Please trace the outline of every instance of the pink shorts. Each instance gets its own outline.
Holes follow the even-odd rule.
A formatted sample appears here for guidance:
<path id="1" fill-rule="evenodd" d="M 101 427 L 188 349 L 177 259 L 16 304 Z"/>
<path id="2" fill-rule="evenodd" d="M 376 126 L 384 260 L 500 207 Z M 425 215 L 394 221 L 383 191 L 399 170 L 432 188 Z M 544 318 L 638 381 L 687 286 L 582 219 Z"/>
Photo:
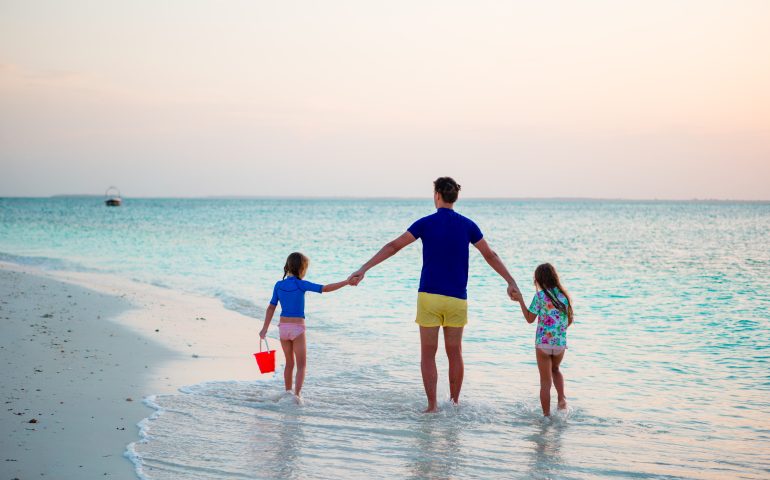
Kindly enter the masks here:
<path id="1" fill-rule="evenodd" d="M 566 350 L 567 346 L 557 346 L 553 345 L 537 344 L 536 348 L 550 355 L 558 355 L 562 353 Z"/>
<path id="2" fill-rule="evenodd" d="M 305 325 L 298 323 L 280 323 L 279 326 L 279 336 L 280 340 L 287 340 L 292 341 L 301 335 L 305 333 Z"/>

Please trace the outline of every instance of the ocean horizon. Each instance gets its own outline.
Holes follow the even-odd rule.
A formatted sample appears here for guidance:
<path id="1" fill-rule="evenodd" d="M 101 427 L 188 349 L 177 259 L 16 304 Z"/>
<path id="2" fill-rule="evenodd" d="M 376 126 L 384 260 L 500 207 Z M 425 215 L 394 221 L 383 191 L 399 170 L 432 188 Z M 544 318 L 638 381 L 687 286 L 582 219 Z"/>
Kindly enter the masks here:
<path id="1" fill-rule="evenodd" d="M 658 198 L 652 197 L 644 198 L 604 197 L 527 197 L 505 196 L 477 197 L 463 197 L 462 202 L 473 201 L 561 201 L 616 202 L 644 203 L 649 202 L 692 203 L 770 203 L 770 199 L 710 198 L 706 197 L 680 198 Z M 280 200 L 341 200 L 374 201 L 393 200 L 416 201 L 425 200 L 424 196 L 327 196 L 300 196 L 294 195 L 288 196 L 266 195 L 209 195 L 187 196 L 166 196 L 150 195 L 148 196 L 137 196 L 123 197 L 123 201 L 132 199 L 141 200 Z M 105 194 L 73 193 L 75 194 L 58 194 L 34 196 L 0 196 L 0 199 L 67 199 L 72 198 L 105 199 Z"/>

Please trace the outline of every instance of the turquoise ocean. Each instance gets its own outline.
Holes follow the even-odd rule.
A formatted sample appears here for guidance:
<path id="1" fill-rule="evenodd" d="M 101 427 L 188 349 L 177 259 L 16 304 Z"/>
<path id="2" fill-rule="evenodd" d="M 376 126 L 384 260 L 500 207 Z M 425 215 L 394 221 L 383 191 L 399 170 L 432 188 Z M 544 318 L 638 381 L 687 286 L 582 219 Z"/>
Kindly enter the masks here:
<path id="1" fill-rule="evenodd" d="M 533 296 L 532 273 L 539 262 L 553 262 L 573 297 L 576 315 L 563 365 L 570 410 L 545 421 L 540 414 L 533 326 L 525 323 L 517 306 L 507 299 L 503 282 L 472 248 L 468 289 L 470 321 L 465 333 L 466 376 L 459 408 L 447 404 L 446 359 L 439 350 L 441 413 L 421 415 L 425 402 L 419 370 L 419 341 L 414 316 L 421 257 L 419 241 L 369 273 L 359 287 L 307 298 L 309 363 L 302 407 L 282 397 L 282 375 L 245 382 L 222 377 L 145 400 L 158 411 L 141 423 L 143 441 L 130 445 L 130 456 L 145 479 L 498 478 L 751 478 L 770 478 L 770 203 L 483 200 L 459 200 L 456 210 L 475 220 L 517 280 L 526 298 Z M 432 200 L 184 199 L 128 199 L 121 208 L 108 208 L 95 198 L 51 198 L 47 199 L 0 199 L 0 260 L 59 270 L 103 272 L 167 288 L 218 297 L 225 307 L 254 317 L 255 347 L 263 313 L 288 253 L 298 250 L 312 258 L 307 279 L 321 284 L 341 280 L 418 218 L 434 211 Z"/>

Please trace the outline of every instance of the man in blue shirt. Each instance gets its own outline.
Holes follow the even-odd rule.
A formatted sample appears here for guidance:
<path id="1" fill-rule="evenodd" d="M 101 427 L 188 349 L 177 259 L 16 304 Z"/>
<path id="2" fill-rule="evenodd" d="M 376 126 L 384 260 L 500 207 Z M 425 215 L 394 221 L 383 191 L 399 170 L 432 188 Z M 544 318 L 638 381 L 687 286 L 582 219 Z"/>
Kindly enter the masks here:
<path id="1" fill-rule="evenodd" d="M 444 326 L 444 337 L 449 366 L 450 398 L 455 404 L 459 403 L 459 398 L 464 372 L 461 342 L 464 327 L 467 323 L 467 286 L 469 263 L 469 245 L 473 244 L 480 252 L 488 263 L 508 284 L 507 291 L 509 298 L 519 291 L 516 283 L 497 254 L 490 248 L 478 226 L 471 220 L 455 212 L 453 208 L 461 187 L 451 177 L 440 177 L 434 183 L 434 202 L 437 209 L 436 213 L 417 220 L 400 236 L 386 245 L 358 270 L 348 278 L 354 286 L 362 280 L 369 269 L 389 258 L 418 238 L 423 241 L 423 263 L 418 296 L 416 320 L 419 326 L 421 342 L 421 371 L 428 404 L 426 413 L 437 411 L 436 397 L 437 371 L 435 358 L 438 346 L 439 329 Z"/>

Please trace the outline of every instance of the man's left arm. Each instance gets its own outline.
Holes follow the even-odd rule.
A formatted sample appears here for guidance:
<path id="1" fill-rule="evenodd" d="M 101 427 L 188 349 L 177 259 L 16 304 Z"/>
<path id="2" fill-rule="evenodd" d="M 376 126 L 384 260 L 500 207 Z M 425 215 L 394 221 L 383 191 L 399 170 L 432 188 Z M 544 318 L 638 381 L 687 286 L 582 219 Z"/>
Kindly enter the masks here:
<path id="1" fill-rule="evenodd" d="M 507 293 L 512 300 L 514 293 L 519 292 L 518 287 L 514 279 L 507 269 L 500 258 L 494 250 L 493 251 L 484 238 L 483 238 L 474 244 L 489 265 L 508 283 Z"/>

